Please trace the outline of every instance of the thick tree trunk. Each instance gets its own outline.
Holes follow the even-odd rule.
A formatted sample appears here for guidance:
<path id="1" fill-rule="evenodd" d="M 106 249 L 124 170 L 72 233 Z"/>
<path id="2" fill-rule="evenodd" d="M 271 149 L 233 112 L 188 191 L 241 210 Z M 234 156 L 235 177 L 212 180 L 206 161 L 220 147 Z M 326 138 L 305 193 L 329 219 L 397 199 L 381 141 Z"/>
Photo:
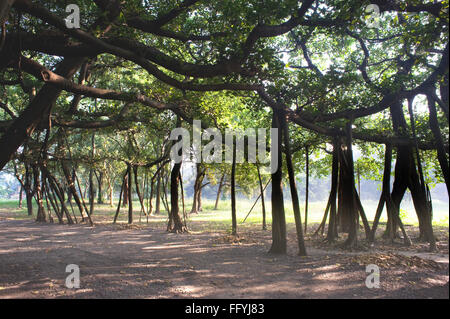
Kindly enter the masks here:
<path id="1" fill-rule="evenodd" d="M 272 140 L 272 143 L 278 143 L 278 151 L 275 155 L 277 159 L 277 164 L 276 170 L 272 175 L 272 193 L 271 197 L 272 211 L 272 244 L 269 253 L 278 254 L 285 254 L 287 251 L 286 226 L 284 204 L 282 186 L 282 155 L 281 151 L 282 133 L 280 126 L 280 119 L 276 109 L 273 110 L 272 128 L 275 128 L 278 132 L 278 140 Z"/>
<path id="2" fill-rule="evenodd" d="M 0 154 L 0 170 L 3 168 L 20 146 L 33 132 L 53 107 L 62 90 L 51 84 L 45 84 L 22 113 L 17 117 L 0 139 L 0 148 L 2 151 Z M 69 79 L 77 70 L 85 58 L 66 58 L 57 66 L 55 73 Z"/>
<path id="3" fill-rule="evenodd" d="M 405 146 L 399 146 L 397 149 L 397 159 L 395 167 L 395 177 L 391 196 L 392 202 L 392 209 L 390 214 L 388 214 L 388 225 L 385 236 L 391 238 L 396 235 L 400 220 L 399 211 L 400 205 L 405 193 L 406 189 L 410 189 L 414 205 L 419 222 L 420 237 L 426 240 L 430 243 L 430 249 L 435 250 L 435 241 L 431 221 L 431 211 L 427 201 L 426 187 L 421 182 L 417 170 L 416 165 L 411 147 Z M 394 130 L 398 136 L 404 135 L 407 130 L 407 124 L 405 120 L 401 103 L 397 102 L 392 104 L 390 111 Z"/>
<path id="4" fill-rule="evenodd" d="M 341 187 L 341 193 L 343 197 L 341 203 L 343 205 L 342 214 L 344 224 L 343 226 L 347 229 L 348 235 L 347 239 L 344 244 L 345 247 L 352 248 L 357 245 L 358 236 L 359 219 L 357 203 L 357 194 L 355 184 L 354 166 L 352 148 L 352 121 L 348 121 L 346 129 L 346 141 L 341 149 L 341 162 L 340 162 L 342 178 L 342 185 L 338 185 Z"/>
<path id="5" fill-rule="evenodd" d="M 183 224 L 179 211 L 179 193 L 180 177 L 182 161 L 178 162 L 180 163 L 175 163 L 172 169 L 170 177 L 170 198 L 171 204 L 169 214 L 169 220 L 167 228 L 167 231 L 175 233 L 181 233 L 187 231 L 187 230 Z M 177 127 L 181 127 L 181 120 L 179 117 L 177 120 Z M 180 148 L 178 155 L 181 156 L 182 154 L 182 149 Z M 181 139 L 181 135 L 178 140 L 179 142 Z"/>
<path id="6" fill-rule="evenodd" d="M 32 216 L 33 214 L 33 209 L 32 202 L 33 196 L 31 192 L 26 191 L 25 193 L 27 205 L 27 210 L 28 216 Z"/>
<path id="7" fill-rule="evenodd" d="M 170 187 L 171 199 L 171 203 L 169 215 L 169 221 L 167 231 L 175 233 L 180 233 L 186 231 L 181 219 L 179 212 L 179 188 L 181 163 L 176 163 L 172 169 L 171 176 L 171 183 Z"/>
<path id="8" fill-rule="evenodd" d="M 190 212 L 190 214 L 195 214 L 202 210 L 201 205 L 201 194 L 202 184 L 204 176 L 204 171 L 200 163 L 196 163 L 196 178 L 194 184 L 194 188 L 193 201 L 192 208 Z"/>

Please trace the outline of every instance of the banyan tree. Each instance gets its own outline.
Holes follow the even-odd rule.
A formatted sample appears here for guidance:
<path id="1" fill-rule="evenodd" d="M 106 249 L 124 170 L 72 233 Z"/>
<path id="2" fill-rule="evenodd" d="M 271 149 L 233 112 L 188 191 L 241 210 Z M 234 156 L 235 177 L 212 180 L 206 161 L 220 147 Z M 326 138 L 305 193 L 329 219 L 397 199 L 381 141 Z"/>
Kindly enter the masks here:
<path id="1" fill-rule="evenodd" d="M 107 188 L 112 206 L 115 183 L 121 187 L 114 222 L 125 206 L 128 212 L 128 222 L 133 224 L 133 194 L 138 196 L 141 217 L 160 212 L 162 206 L 168 213 L 168 232 L 186 232 L 183 184 L 181 169 L 183 162 L 171 164 L 170 151 L 175 141 L 169 139 L 171 129 L 192 126 L 194 119 L 202 119 L 205 127 L 214 127 L 223 132 L 229 127 L 258 125 L 278 130 L 278 166 L 271 175 L 272 253 L 286 253 L 285 184 L 289 187 L 300 254 L 306 254 L 296 178 L 295 154 L 300 151 L 322 150 L 328 144 L 331 182 L 327 206 L 317 234 L 327 232 L 326 239 L 333 243 L 341 233 L 346 233 L 345 247 L 356 247 L 361 224 L 367 241 L 373 242 L 384 206 L 387 212 L 386 238 L 393 240 L 402 232 L 405 245 L 411 242 L 400 217 L 400 206 L 407 190 L 411 193 L 420 229 L 420 239 L 427 241 L 433 250 L 436 246 L 432 223 L 432 202 L 425 174 L 423 153 L 432 154 L 435 175 L 449 186 L 448 109 L 448 1 L 371 1 L 378 9 L 375 23 L 366 16 L 368 1 L 320 0 L 286 1 L 245 1 L 227 0 L 216 2 L 199 0 L 163 1 L 74 0 L 75 11 L 66 11 L 66 2 L 22 0 L 5 0 L 0 3 L 0 168 L 13 170 L 23 189 L 29 209 L 37 204 L 37 221 L 56 220 L 61 223 L 95 222 L 95 197 L 103 203 Z M 354 148 L 363 143 L 382 144 L 385 154 L 381 195 L 374 222 L 368 220 L 355 183 Z M 193 213 L 201 210 L 202 190 L 209 163 L 196 165 Z M 240 164 L 234 160 L 229 169 L 220 170 L 220 188 L 229 180 L 234 201 Z M 237 234 L 236 226 L 234 202 L 233 211 L 233 233 Z M 69 20 L 78 18 L 79 27 L 67 24 Z M 262 180 L 259 175 L 260 191 L 263 196 Z M 301 139 L 303 133 L 314 137 Z"/>

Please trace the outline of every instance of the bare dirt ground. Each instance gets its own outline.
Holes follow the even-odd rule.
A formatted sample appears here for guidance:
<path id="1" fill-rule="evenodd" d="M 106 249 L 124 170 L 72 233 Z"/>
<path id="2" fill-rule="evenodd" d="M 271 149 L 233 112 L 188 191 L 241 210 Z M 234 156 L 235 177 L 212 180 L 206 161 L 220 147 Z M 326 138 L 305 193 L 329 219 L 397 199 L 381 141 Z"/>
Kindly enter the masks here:
<path id="1" fill-rule="evenodd" d="M 169 234 L 161 227 L 148 226 L 102 225 L 91 227 L 80 225 L 39 224 L 29 220 L 18 220 L 9 218 L 0 212 L 0 298 L 449 298 L 449 284 L 448 229 L 447 235 L 440 236 L 439 251 L 432 254 L 426 252 L 423 244 L 417 243 L 407 250 L 400 246 L 380 245 L 374 248 L 348 252 L 335 247 L 326 247 L 317 239 L 307 239 L 308 257 L 296 256 L 294 229 L 289 230 L 289 253 L 285 256 L 268 255 L 271 233 L 254 228 L 242 230 L 239 240 L 229 236 L 224 232 L 200 232 L 185 234 Z M 76 264 L 80 266 L 81 280 L 81 289 L 69 289 L 65 287 L 66 269 L 67 264 Z M 368 289 L 365 284 L 367 264 L 377 264 L 380 268 L 380 288 Z"/>

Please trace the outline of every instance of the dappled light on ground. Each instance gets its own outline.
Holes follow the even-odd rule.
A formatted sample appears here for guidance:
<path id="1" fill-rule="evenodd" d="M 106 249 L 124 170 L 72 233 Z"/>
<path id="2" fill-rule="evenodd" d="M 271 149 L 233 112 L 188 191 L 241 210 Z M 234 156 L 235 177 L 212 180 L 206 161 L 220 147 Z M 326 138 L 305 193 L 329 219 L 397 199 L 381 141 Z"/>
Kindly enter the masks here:
<path id="1" fill-rule="evenodd" d="M 417 257 L 414 252 L 408 251 L 393 254 L 374 251 L 345 252 L 340 250 L 325 250 L 316 246 L 312 239 L 307 242 L 309 256 L 303 257 L 296 256 L 295 245 L 291 240 L 293 224 L 289 228 L 289 254 L 284 256 L 266 254 L 270 246 L 270 231 L 264 231 L 250 227 L 242 229 L 240 238 L 248 238 L 253 240 L 233 241 L 225 231 L 207 232 L 196 231 L 192 233 L 176 235 L 151 226 L 135 229 L 123 229 L 117 232 L 115 226 L 101 225 L 90 227 L 83 225 L 55 225 L 38 224 L 29 220 L 15 220 L 1 218 L 0 223 L 0 298 L 24 298 L 154 298 L 381 298 L 385 297 L 414 298 L 447 298 L 449 292 L 442 288 L 448 281 L 448 255 L 431 254 L 438 259 L 432 261 L 426 256 Z M 381 289 L 368 289 L 365 285 L 367 263 L 380 263 L 381 273 Z M 80 266 L 81 289 L 69 289 L 65 287 L 66 269 L 67 264 L 76 264 Z"/>

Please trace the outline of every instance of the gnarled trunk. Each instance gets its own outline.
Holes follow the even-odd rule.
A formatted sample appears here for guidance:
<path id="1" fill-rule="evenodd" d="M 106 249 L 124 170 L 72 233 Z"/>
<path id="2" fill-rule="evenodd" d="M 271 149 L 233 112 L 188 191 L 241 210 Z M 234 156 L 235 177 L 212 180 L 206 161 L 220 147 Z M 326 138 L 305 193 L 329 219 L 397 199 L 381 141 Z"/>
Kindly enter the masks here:
<path id="1" fill-rule="evenodd" d="M 187 231 L 186 227 L 183 224 L 182 220 L 180 216 L 179 207 L 179 195 L 180 175 L 182 162 L 181 160 L 177 163 L 175 163 L 172 169 L 170 177 L 170 193 L 171 197 L 170 200 L 171 204 L 169 212 L 169 220 L 167 228 L 167 231 L 175 233 L 179 233 Z M 177 127 L 181 127 L 181 121 L 179 117 L 177 120 Z M 181 147 L 177 155 L 182 156 L 182 150 Z M 181 141 L 181 136 L 179 136 L 178 141 Z"/>
<path id="2" fill-rule="evenodd" d="M 392 203 L 392 209 L 388 215 L 388 226 L 385 234 L 390 238 L 396 235 L 397 229 L 400 225 L 399 208 L 407 188 L 410 189 L 413 202 L 419 222 L 420 237 L 426 240 L 430 243 L 430 249 L 435 250 L 435 241 L 431 221 L 431 211 L 427 201 L 426 187 L 421 183 L 414 158 L 412 147 L 406 146 L 399 146 L 397 149 L 397 158 L 395 166 L 395 178 L 391 195 Z M 402 106 L 400 102 L 392 103 L 390 108 L 394 131 L 399 136 L 405 135 L 407 131 L 407 124 L 404 115 Z M 418 162 L 421 159 L 417 158 Z"/>

